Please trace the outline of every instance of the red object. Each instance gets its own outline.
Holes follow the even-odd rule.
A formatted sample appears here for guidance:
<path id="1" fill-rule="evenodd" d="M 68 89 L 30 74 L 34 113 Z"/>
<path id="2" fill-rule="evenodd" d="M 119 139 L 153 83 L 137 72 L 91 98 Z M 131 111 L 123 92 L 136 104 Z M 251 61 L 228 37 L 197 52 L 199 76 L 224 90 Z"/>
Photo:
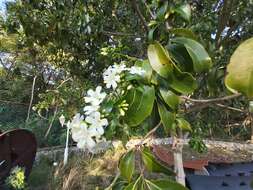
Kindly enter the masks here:
<path id="1" fill-rule="evenodd" d="M 164 148 L 160 147 L 162 146 L 153 145 L 153 151 L 156 156 L 157 157 L 162 161 L 170 166 L 173 166 L 174 164 L 174 162 L 173 153 L 168 151 Z M 184 161 L 183 164 L 184 168 L 198 170 L 203 170 L 204 167 L 208 165 L 208 160 L 187 160 L 189 161 Z"/>
<path id="2" fill-rule="evenodd" d="M 36 154 L 37 146 L 36 140 L 34 135 L 30 131 L 23 129 L 17 129 L 9 131 L 0 134 L 0 182 L 3 182 L 5 178 L 9 175 L 10 172 L 13 167 L 17 166 L 25 168 L 25 174 L 26 178 L 28 177 L 31 171 Z"/>

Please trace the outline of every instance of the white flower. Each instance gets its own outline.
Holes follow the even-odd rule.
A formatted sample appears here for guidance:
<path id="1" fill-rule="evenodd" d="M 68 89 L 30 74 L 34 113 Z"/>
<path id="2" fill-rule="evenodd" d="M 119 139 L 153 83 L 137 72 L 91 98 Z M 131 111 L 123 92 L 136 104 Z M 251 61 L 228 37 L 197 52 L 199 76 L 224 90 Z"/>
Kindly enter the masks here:
<path id="1" fill-rule="evenodd" d="M 93 112 L 97 112 L 99 108 L 99 105 L 87 105 L 89 106 L 85 106 L 83 110 L 87 116 L 88 115 L 89 115 L 93 113 Z"/>
<path id="2" fill-rule="evenodd" d="M 104 82 L 105 83 L 107 88 L 111 88 L 112 87 L 114 89 L 116 89 L 117 85 L 118 82 L 119 84 L 120 80 L 120 76 L 117 70 L 116 70 L 110 66 L 103 74 Z"/>
<path id="3" fill-rule="evenodd" d="M 130 68 L 129 71 L 131 74 L 143 75 L 145 72 L 142 68 L 134 66 Z"/>
<path id="4" fill-rule="evenodd" d="M 84 117 L 79 113 L 77 113 L 73 118 L 70 124 L 66 126 L 69 126 L 71 128 L 74 126 L 79 126 L 80 124 L 84 119 Z"/>
<path id="5" fill-rule="evenodd" d="M 59 117 L 59 121 L 61 125 L 62 126 L 63 126 L 65 122 L 65 116 L 64 118 L 63 114 Z"/>
<path id="6" fill-rule="evenodd" d="M 87 93 L 88 95 L 89 96 L 85 97 L 85 102 L 87 103 L 91 103 L 93 105 L 99 105 L 103 100 L 106 96 L 106 93 L 102 92 L 104 93 L 101 92 L 102 88 L 101 86 L 98 86 L 95 91 L 90 89 Z"/>
<path id="7" fill-rule="evenodd" d="M 101 119 L 101 114 L 98 112 L 94 112 L 94 113 L 86 117 L 85 121 L 90 124 L 90 129 L 96 134 L 100 135 L 100 136 L 104 134 L 104 130 L 103 126 L 107 126 L 108 124 L 108 123 L 107 119 Z"/>
<path id="8" fill-rule="evenodd" d="M 71 128 L 72 135 L 72 139 L 76 142 L 77 142 L 77 147 L 81 149 L 88 149 L 90 152 L 95 147 L 96 143 L 94 139 L 92 138 L 97 136 L 97 133 L 94 132 L 94 130 L 90 130 L 85 122 L 81 122 L 79 126 L 76 125 Z"/>
<path id="9" fill-rule="evenodd" d="M 121 65 L 114 64 L 113 67 L 114 72 L 118 73 L 119 75 L 122 71 L 126 70 L 126 65 L 124 64 L 119 64 Z"/>

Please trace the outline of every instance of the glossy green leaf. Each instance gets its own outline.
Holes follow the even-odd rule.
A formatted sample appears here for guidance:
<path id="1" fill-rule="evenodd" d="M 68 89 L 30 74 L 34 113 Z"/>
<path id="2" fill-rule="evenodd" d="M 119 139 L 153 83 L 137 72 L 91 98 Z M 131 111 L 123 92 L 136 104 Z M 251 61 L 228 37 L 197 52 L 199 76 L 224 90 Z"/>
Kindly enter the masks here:
<path id="1" fill-rule="evenodd" d="M 174 11 L 178 14 L 185 20 L 189 22 L 191 18 L 191 8 L 189 4 L 183 4 L 185 5 L 181 5 L 180 7 L 174 9 Z"/>
<path id="2" fill-rule="evenodd" d="M 170 84 L 171 87 L 175 90 L 183 94 L 188 94 L 193 92 L 197 87 L 197 83 L 195 79 L 191 74 L 186 72 L 181 72 L 176 66 L 173 73 L 173 75 L 171 75 Z"/>
<path id="3" fill-rule="evenodd" d="M 175 43 L 179 44 L 184 45 L 192 59 L 193 63 L 193 67 L 195 72 L 199 73 L 200 72 L 208 71 L 212 66 L 212 62 L 210 57 L 203 46 L 198 42 L 194 40 L 188 38 L 182 37 L 177 37 L 173 39 L 172 42 Z"/>
<path id="4" fill-rule="evenodd" d="M 187 50 L 184 46 L 185 45 L 177 44 L 169 44 L 171 45 L 167 46 L 168 51 L 169 51 L 172 58 L 181 71 L 186 72 L 190 72 L 191 74 L 194 70 L 193 69 L 193 63 L 191 58 Z"/>
<path id="5" fill-rule="evenodd" d="M 162 173 L 169 175 L 175 175 L 173 171 L 159 163 L 156 159 L 152 153 L 149 149 L 150 148 L 145 147 L 145 149 L 144 147 L 141 153 L 142 160 L 146 168 L 149 172 Z"/>
<path id="6" fill-rule="evenodd" d="M 149 45 L 148 50 L 148 57 L 151 67 L 161 76 L 165 78 L 167 78 L 173 70 L 173 63 L 169 56 L 168 52 L 162 46 L 162 45 L 157 42 L 156 42 L 153 44 Z"/>
<path id="7" fill-rule="evenodd" d="M 180 36 L 189 38 L 195 40 L 197 40 L 197 36 L 189 29 L 183 28 L 173 28 L 175 29 L 170 29 L 169 32 L 175 34 L 176 36 Z"/>
<path id="8" fill-rule="evenodd" d="M 166 90 L 162 88 L 160 89 L 160 93 L 163 99 L 168 106 L 174 110 L 176 110 L 177 109 L 180 102 L 180 99 L 178 95 L 177 95 L 173 92 L 169 90 Z"/>
<path id="9" fill-rule="evenodd" d="M 166 179 L 166 180 L 164 179 L 160 179 L 162 180 L 145 180 L 145 181 L 147 185 L 149 190 L 187 190 L 189 189 L 176 182 L 171 180 Z"/>
<path id="10" fill-rule="evenodd" d="M 155 91 L 153 86 L 152 86 L 142 85 L 144 86 L 140 86 L 137 88 L 132 88 L 132 89 L 128 91 L 128 95 L 126 96 L 126 100 L 129 106 L 127 111 L 126 112 L 125 119 L 126 123 L 130 126 L 136 126 L 140 124 L 142 122 L 151 114 L 153 107 L 155 96 Z"/>
<path id="11" fill-rule="evenodd" d="M 134 173 L 135 169 L 135 152 L 132 150 L 131 150 L 121 157 L 119 164 L 119 168 L 121 175 L 122 176 L 128 180 L 130 182 Z"/>
<path id="12" fill-rule="evenodd" d="M 177 126 L 181 129 L 187 131 L 192 131 L 190 123 L 183 118 L 178 118 L 176 119 L 177 123 Z"/>
<path id="13" fill-rule="evenodd" d="M 175 114 L 167 110 L 167 108 L 162 104 L 158 103 L 158 109 L 161 120 L 162 123 L 167 134 L 173 129 L 173 124 L 175 120 Z"/>
<path id="14" fill-rule="evenodd" d="M 155 38 L 154 34 L 155 36 L 155 32 L 157 28 L 157 26 L 156 26 L 152 28 L 148 31 L 148 39 L 149 41 L 153 41 Z"/>
<path id="15" fill-rule="evenodd" d="M 236 49 L 231 58 L 230 61 L 229 65 L 227 67 L 227 73 L 228 73 L 225 79 L 225 83 L 227 88 L 233 92 L 238 92 L 242 93 L 248 97 L 252 98 L 253 96 L 253 38 L 250 38 L 244 42 Z"/>
<path id="16" fill-rule="evenodd" d="M 137 62 L 136 63 L 135 65 L 142 68 L 145 72 L 143 76 L 142 77 L 144 80 L 144 82 L 150 83 L 151 81 L 153 71 L 151 66 L 148 60 L 146 60 Z"/>

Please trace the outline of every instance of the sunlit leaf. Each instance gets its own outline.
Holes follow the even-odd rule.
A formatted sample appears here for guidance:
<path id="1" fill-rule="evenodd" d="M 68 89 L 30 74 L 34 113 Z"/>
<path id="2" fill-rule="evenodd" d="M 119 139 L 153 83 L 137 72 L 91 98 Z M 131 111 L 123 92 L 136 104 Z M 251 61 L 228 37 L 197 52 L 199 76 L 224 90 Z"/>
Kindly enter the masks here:
<path id="1" fill-rule="evenodd" d="M 181 129 L 187 131 L 192 131 L 190 123 L 183 118 L 178 118 L 176 119 L 177 123 L 177 126 Z"/>
<path id="2" fill-rule="evenodd" d="M 162 45 L 157 42 L 156 42 L 153 44 L 149 45 L 148 50 L 148 58 L 151 65 L 154 70 L 161 76 L 165 78 L 167 78 L 169 75 L 173 70 L 173 65 L 172 61 L 169 56 L 168 52 L 162 46 Z"/>
<path id="3" fill-rule="evenodd" d="M 160 93 L 163 99 L 168 106 L 174 110 L 176 110 L 177 109 L 180 102 L 180 100 L 179 96 L 175 94 L 175 93 L 170 90 L 166 90 L 162 88 L 160 88 Z"/>
<path id="4" fill-rule="evenodd" d="M 189 4 L 186 4 L 182 5 L 179 7 L 173 10 L 177 13 L 178 14 L 185 20 L 189 22 L 191 18 L 191 8 Z"/>
<path id="5" fill-rule="evenodd" d="M 175 34 L 176 36 L 180 36 L 189 38 L 195 40 L 197 40 L 197 36 L 189 29 L 183 28 L 172 28 L 174 29 L 170 29 L 169 32 Z"/>
<path id="6" fill-rule="evenodd" d="M 228 73 L 225 79 L 225 83 L 227 88 L 233 92 L 238 92 L 242 93 L 248 97 L 253 97 L 253 38 L 250 38 L 244 42 L 236 49 L 231 58 L 230 61 L 229 65 L 227 67 L 227 73 Z"/>

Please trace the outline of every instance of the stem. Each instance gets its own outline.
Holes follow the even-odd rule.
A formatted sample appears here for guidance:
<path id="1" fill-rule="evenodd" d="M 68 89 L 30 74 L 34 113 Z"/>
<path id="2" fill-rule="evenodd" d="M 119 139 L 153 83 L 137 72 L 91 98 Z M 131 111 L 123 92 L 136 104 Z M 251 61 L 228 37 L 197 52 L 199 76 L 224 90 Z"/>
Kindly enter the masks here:
<path id="1" fill-rule="evenodd" d="M 140 146 L 144 144 L 145 140 L 149 137 L 159 128 L 162 123 L 161 120 L 155 127 L 146 134 L 142 140 L 137 146 Z"/>
<path id="2" fill-rule="evenodd" d="M 173 149 L 174 165 L 174 170 L 176 174 L 176 181 L 182 185 L 185 186 L 185 174 L 183 164 L 182 152 L 183 150 L 183 143 L 175 137 L 173 138 L 174 140 L 173 145 L 174 145 Z"/>
<path id="3" fill-rule="evenodd" d="M 64 166 L 67 164 L 68 160 L 68 151 L 69 137 L 69 132 L 70 128 L 67 124 L 67 133 L 66 142 L 64 154 Z"/>
<path id="4" fill-rule="evenodd" d="M 105 190 L 112 190 L 113 187 L 117 181 L 117 180 L 120 176 L 120 172 L 117 172 L 117 173 L 113 181 L 112 182 Z"/>
<path id="5" fill-rule="evenodd" d="M 34 92 L 35 84 L 37 76 L 35 76 L 33 80 L 32 89 L 31 93 L 31 97 L 29 106 L 27 115 L 26 122 L 27 123 L 29 119 L 32 106 L 32 104 L 34 96 Z"/>

